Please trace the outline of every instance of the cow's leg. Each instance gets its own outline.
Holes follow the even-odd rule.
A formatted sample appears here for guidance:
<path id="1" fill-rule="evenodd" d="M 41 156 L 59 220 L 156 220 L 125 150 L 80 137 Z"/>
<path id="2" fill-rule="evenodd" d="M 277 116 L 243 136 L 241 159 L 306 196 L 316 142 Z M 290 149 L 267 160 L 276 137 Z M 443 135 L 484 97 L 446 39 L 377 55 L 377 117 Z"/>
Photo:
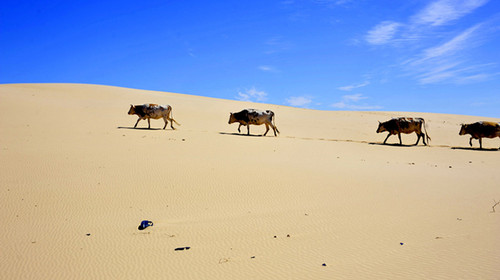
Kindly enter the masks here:
<path id="1" fill-rule="evenodd" d="M 173 119 L 169 119 L 170 121 L 171 126 L 172 130 L 175 130 L 175 127 L 174 129 L 173 124 L 174 120 Z"/>
<path id="2" fill-rule="evenodd" d="M 274 135 L 275 136 L 277 136 L 277 131 L 276 133 L 277 128 L 272 124 L 270 124 L 272 129 L 273 129 Z"/>
<path id="3" fill-rule="evenodd" d="M 164 125 L 163 129 L 165 129 L 168 123 L 168 120 L 166 119 L 164 119 L 165 124 Z"/>
<path id="4" fill-rule="evenodd" d="M 266 123 L 265 124 L 266 128 L 266 132 L 262 135 L 265 136 L 266 136 L 267 132 L 268 134 L 269 129 L 269 125 Z"/>
<path id="5" fill-rule="evenodd" d="M 383 143 L 384 144 L 386 144 L 387 139 L 391 136 L 391 133 L 389 133 L 385 139 Z"/>
<path id="6" fill-rule="evenodd" d="M 398 133 L 398 136 L 399 140 L 401 146 L 402 144 L 401 133 Z"/>
<path id="7" fill-rule="evenodd" d="M 247 124 L 247 135 L 250 135 L 249 130 L 249 124 Z"/>
<path id="8" fill-rule="evenodd" d="M 422 135 L 417 133 L 417 140 L 415 144 L 415 146 L 417 146 L 419 142 L 421 137 L 422 137 Z M 424 144 L 425 146 L 425 139 L 423 139 Z"/>
<path id="9" fill-rule="evenodd" d="M 241 122 L 238 127 L 238 132 L 241 133 L 240 127 L 242 126 Z"/>
<path id="10" fill-rule="evenodd" d="M 138 124 L 138 123 L 141 119 L 140 116 L 139 118 L 135 124 L 134 128 L 136 128 Z"/>
<path id="11" fill-rule="evenodd" d="M 470 137 L 470 139 L 469 143 L 472 148 L 472 141 L 473 137 Z"/>
<path id="12" fill-rule="evenodd" d="M 480 149 L 482 149 L 482 139 L 480 136 L 479 139 Z"/>
<path id="13" fill-rule="evenodd" d="M 150 118 L 146 119 L 148 120 L 148 129 L 150 129 Z"/>
<path id="14" fill-rule="evenodd" d="M 424 145 L 427 146 L 427 144 L 425 140 L 425 135 L 426 134 L 422 133 L 422 137 L 421 135 Z"/>

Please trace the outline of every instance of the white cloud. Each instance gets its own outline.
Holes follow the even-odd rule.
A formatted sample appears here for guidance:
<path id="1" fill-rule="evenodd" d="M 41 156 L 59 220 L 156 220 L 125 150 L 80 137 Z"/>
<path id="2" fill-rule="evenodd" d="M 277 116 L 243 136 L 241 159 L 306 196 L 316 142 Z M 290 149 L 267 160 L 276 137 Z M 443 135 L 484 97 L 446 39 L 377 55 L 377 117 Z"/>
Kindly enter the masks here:
<path id="1" fill-rule="evenodd" d="M 267 98 L 267 94 L 266 92 L 257 90 L 255 87 L 253 87 L 250 89 L 245 90 L 245 92 L 238 92 L 238 96 L 236 98 L 241 101 L 260 102 L 265 101 Z"/>
<path id="2" fill-rule="evenodd" d="M 499 75 L 500 73 L 488 71 L 497 65 L 493 63 L 464 66 L 460 62 L 455 64 L 439 66 L 438 64 L 435 69 L 430 66 L 417 76 L 418 80 L 422 84 L 430 84 L 448 82 L 459 84 L 465 84 L 483 81 L 490 79 Z"/>
<path id="3" fill-rule="evenodd" d="M 393 39 L 395 35 L 398 30 L 402 25 L 401 23 L 390 21 L 384 21 L 379 24 L 369 31 L 365 38 L 368 43 L 375 45 L 382 45 L 388 43 Z"/>
<path id="4" fill-rule="evenodd" d="M 428 59 L 446 55 L 454 54 L 461 49 L 467 48 L 468 44 L 468 39 L 469 41 L 473 34 L 482 24 L 478 24 L 470 28 L 469 28 L 463 32 L 447 42 L 441 45 L 424 50 L 423 59 Z"/>
<path id="5" fill-rule="evenodd" d="M 367 81 L 360 84 L 357 84 L 351 85 L 340 87 L 337 89 L 344 91 L 352 91 L 354 89 L 360 88 L 366 86 L 370 84 L 370 83 L 371 82 Z"/>
<path id="6" fill-rule="evenodd" d="M 414 23 L 424 25 L 438 26 L 446 24 L 450 22 L 458 19 L 468 14 L 487 3 L 490 0 L 438 0 L 433 2 L 428 5 L 422 10 L 415 15 L 412 19 Z"/>
<path id="7" fill-rule="evenodd" d="M 363 104 L 359 104 L 357 103 L 361 100 L 368 99 L 368 97 L 364 96 L 361 94 L 355 94 L 351 95 L 346 95 L 342 96 L 341 101 L 338 102 L 331 105 L 333 107 L 338 109 L 357 110 L 377 110 L 382 109 L 382 107 L 377 105 Z"/>
<path id="8" fill-rule="evenodd" d="M 344 94 L 343 99 L 347 101 L 358 102 L 358 101 L 363 99 L 367 99 L 367 97 L 365 97 L 361 94 L 355 94 L 351 95 L 345 95 Z"/>
<path id="9" fill-rule="evenodd" d="M 417 80 L 422 84 L 430 84 L 448 82 L 457 83 L 461 84 L 482 81 L 497 74 L 486 73 L 497 64 L 492 63 L 478 64 L 471 64 L 468 58 L 468 54 L 472 48 L 480 44 L 481 28 L 484 24 L 477 24 L 469 28 L 442 44 L 424 49 L 419 54 L 403 63 L 402 65 L 410 75 L 414 75 Z"/>
<path id="10" fill-rule="evenodd" d="M 304 107 L 308 105 L 312 102 L 312 98 L 307 96 L 297 96 L 295 97 L 290 97 L 286 99 L 287 103 L 291 106 L 298 107 Z"/>
<path id="11" fill-rule="evenodd" d="M 272 54 L 281 52 L 289 50 L 292 46 L 292 44 L 283 37 L 281 36 L 277 36 L 269 39 L 265 42 L 264 43 L 268 49 L 263 53 L 268 54 Z"/>
<path id="12" fill-rule="evenodd" d="M 369 44 L 376 45 L 383 45 L 388 43 L 406 41 L 417 41 L 428 37 L 431 28 L 451 23 L 474 11 L 476 9 L 486 4 L 490 0 L 435 0 L 418 12 L 409 18 L 407 23 L 401 23 L 389 20 L 381 22 L 368 31 L 365 39 Z"/>
<path id="13" fill-rule="evenodd" d="M 275 72 L 273 73 L 279 72 L 275 67 L 267 65 L 262 65 L 258 67 L 258 69 L 264 72 Z"/>
<path id="14" fill-rule="evenodd" d="M 262 71 L 272 71 L 273 69 L 272 67 L 264 65 L 260 66 L 257 68 Z"/>
<path id="15" fill-rule="evenodd" d="M 409 75 L 422 84 L 428 84 L 448 82 L 455 83 L 476 82 L 485 80 L 495 76 L 498 71 L 488 63 L 478 63 L 474 61 L 475 55 L 473 49 L 482 45 L 491 38 L 497 37 L 498 30 L 491 28 L 496 20 L 491 18 L 475 24 L 468 28 L 457 32 L 455 27 L 450 33 L 444 26 L 454 23 L 465 16 L 472 13 L 489 2 L 489 0 L 431 0 L 426 6 L 400 23 L 392 21 L 383 21 L 368 31 L 365 37 L 366 42 L 372 45 L 384 45 L 388 44 L 399 49 L 395 54 L 402 54 L 402 57 L 394 57 L 404 62 L 397 63 L 403 71 L 403 75 Z M 352 87 L 346 86 L 338 89 L 350 91 Z"/>
<path id="16" fill-rule="evenodd" d="M 342 5 L 350 2 L 353 0 L 313 0 L 313 2 L 324 5 L 333 5 L 331 6 Z"/>

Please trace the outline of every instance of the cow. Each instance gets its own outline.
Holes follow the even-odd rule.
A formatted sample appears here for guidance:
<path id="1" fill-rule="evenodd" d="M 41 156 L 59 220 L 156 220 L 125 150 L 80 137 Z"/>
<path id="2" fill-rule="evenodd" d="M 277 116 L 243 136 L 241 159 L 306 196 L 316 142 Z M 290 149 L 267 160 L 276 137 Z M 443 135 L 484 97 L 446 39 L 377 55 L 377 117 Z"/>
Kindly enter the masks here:
<path id="1" fill-rule="evenodd" d="M 272 128 L 275 136 L 280 133 L 278 129 L 274 123 L 274 112 L 270 110 L 263 111 L 254 109 L 245 109 L 236 113 L 230 113 L 229 122 L 227 123 L 231 124 L 237 122 L 239 123 L 238 132 L 241 133 L 240 128 L 243 124 L 247 126 L 247 135 L 250 135 L 249 130 L 249 124 L 256 125 L 260 125 L 265 124 L 266 128 L 266 132 L 263 134 L 265 137 L 269 130 L 269 125 Z"/>
<path id="2" fill-rule="evenodd" d="M 491 138 L 500 137 L 500 123 L 491 122 L 485 121 L 480 121 L 475 123 L 467 124 L 462 124 L 459 134 L 460 135 L 470 134 L 471 135 L 469 143 L 472 148 L 472 139 L 479 139 L 480 149 L 482 149 L 482 138 Z"/>
<path id="3" fill-rule="evenodd" d="M 134 128 L 136 128 L 140 120 L 148 119 L 148 129 L 150 129 L 150 119 L 158 119 L 163 118 L 165 123 L 163 129 L 165 129 L 169 120 L 171 123 L 171 127 L 174 131 L 173 123 L 174 121 L 177 125 L 181 125 L 171 117 L 172 107 L 169 105 L 161 105 L 148 103 L 141 105 L 131 105 L 131 106 L 128 112 L 129 115 L 134 115 L 134 114 L 139 116 L 139 118 L 135 124 Z"/>
<path id="4" fill-rule="evenodd" d="M 400 144 L 402 146 L 401 133 L 409 134 L 414 132 L 418 135 L 417 141 L 414 145 L 418 145 L 420 138 L 422 137 L 424 145 L 428 145 L 425 140 L 431 140 L 426 130 L 425 120 L 422 118 L 412 118 L 400 117 L 398 118 L 392 118 L 391 120 L 381 123 L 380 121 L 378 128 L 376 132 L 379 133 L 386 131 L 389 133 L 382 144 L 386 144 L 387 139 L 392 135 L 398 135 Z M 425 135 L 422 131 L 422 127 L 425 129 Z"/>

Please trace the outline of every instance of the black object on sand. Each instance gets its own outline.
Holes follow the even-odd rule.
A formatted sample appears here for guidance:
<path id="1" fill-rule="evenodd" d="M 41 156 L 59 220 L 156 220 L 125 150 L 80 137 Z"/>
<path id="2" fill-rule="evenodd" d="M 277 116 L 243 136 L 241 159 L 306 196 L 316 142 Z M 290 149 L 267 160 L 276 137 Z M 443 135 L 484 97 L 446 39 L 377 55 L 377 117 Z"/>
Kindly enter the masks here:
<path id="1" fill-rule="evenodd" d="M 143 220 L 139 226 L 138 228 L 139 230 L 143 230 L 148 227 L 151 226 L 153 226 L 153 222 L 152 221 L 144 220 Z"/>
<path id="2" fill-rule="evenodd" d="M 175 248 L 175 251 L 189 250 L 191 248 L 189 247 L 177 247 L 179 248 Z"/>

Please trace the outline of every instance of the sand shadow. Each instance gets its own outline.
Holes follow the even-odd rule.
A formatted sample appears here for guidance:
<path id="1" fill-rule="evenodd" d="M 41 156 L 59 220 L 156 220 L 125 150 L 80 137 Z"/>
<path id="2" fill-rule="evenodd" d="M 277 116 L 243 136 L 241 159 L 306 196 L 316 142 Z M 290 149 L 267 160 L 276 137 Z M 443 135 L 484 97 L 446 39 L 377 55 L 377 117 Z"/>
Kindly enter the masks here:
<path id="1" fill-rule="evenodd" d="M 499 151 L 500 149 L 498 148 L 486 148 L 480 149 L 478 146 L 477 148 L 471 147 L 451 147 L 451 149 L 456 150 L 462 150 L 479 151 L 486 151 L 484 152 Z"/>
<path id="2" fill-rule="evenodd" d="M 403 147 L 407 148 L 412 147 L 428 147 L 424 145 L 407 144 L 403 144 L 401 145 L 397 143 L 386 143 L 386 144 L 378 142 L 368 142 L 369 145 L 389 146 L 396 147 Z"/>
<path id="3" fill-rule="evenodd" d="M 245 133 L 246 134 L 238 133 L 231 133 L 223 132 L 219 132 L 219 134 L 224 135 L 238 136 L 243 137 L 263 137 L 263 135 L 257 135 L 251 134 L 249 135 Z"/>
<path id="4" fill-rule="evenodd" d="M 138 130 L 164 130 L 161 128 L 152 128 L 140 127 L 136 128 L 132 127 L 117 127 L 117 129 L 123 129 Z"/>

